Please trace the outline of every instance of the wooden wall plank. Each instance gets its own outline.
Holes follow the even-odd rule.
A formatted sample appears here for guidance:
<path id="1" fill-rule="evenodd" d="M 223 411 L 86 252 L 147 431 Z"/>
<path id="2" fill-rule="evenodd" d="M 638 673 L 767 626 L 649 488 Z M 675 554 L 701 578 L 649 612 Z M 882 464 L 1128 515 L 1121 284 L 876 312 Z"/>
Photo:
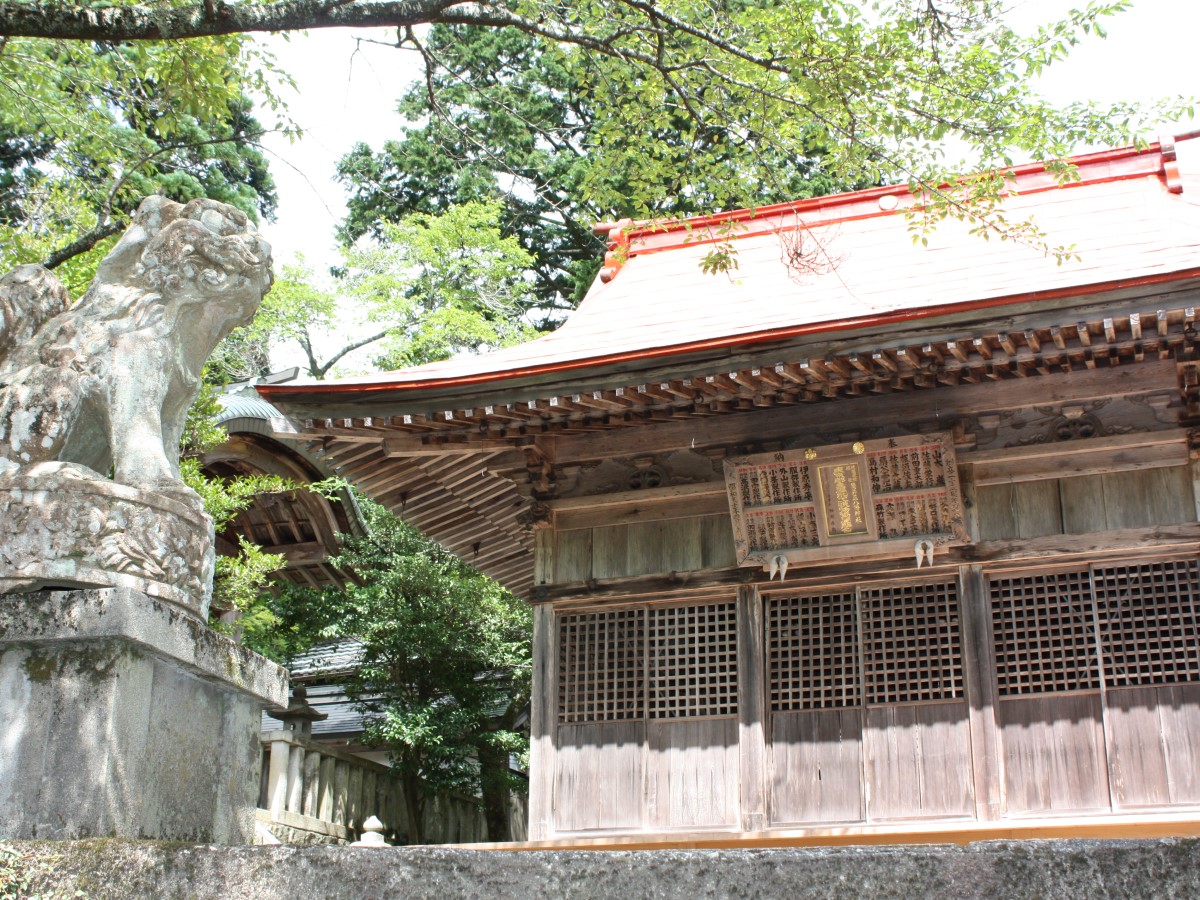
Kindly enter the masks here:
<path id="1" fill-rule="evenodd" d="M 867 708 L 863 744 L 869 790 L 868 815 L 869 820 L 970 816 L 974 815 L 969 724 L 966 702 L 950 702 Z"/>
<path id="2" fill-rule="evenodd" d="M 1191 483 L 1191 475 L 1189 466 L 1149 470 L 1144 473 L 1146 480 L 1152 520 L 1149 524 L 1178 524 L 1195 520 L 1195 513 L 1190 493 Z"/>
<path id="3" fill-rule="evenodd" d="M 725 513 L 720 515 L 707 516 L 700 519 L 701 536 L 701 568 L 712 568 L 737 565 L 731 521 L 729 515 Z"/>
<path id="4" fill-rule="evenodd" d="M 1013 486 L 1009 484 L 976 486 L 976 514 L 979 532 L 975 536 L 978 541 L 1011 540 L 1017 536 L 1017 521 L 1012 496 Z"/>
<path id="5" fill-rule="evenodd" d="M 1099 477 L 1090 476 L 1077 478 L 1064 478 L 1059 484 L 1062 501 L 1062 514 L 1065 534 L 1086 534 L 1109 530 L 1105 496 L 1102 482 Z"/>
<path id="6" fill-rule="evenodd" d="M 1125 527 L 1141 527 L 1151 524 L 1152 516 L 1147 499 L 1147 472 L 1115 472 L 1101 476 L 1101 482 L 1105 498 L 1106 516 L 1107 530 Z"/>
<path id="7" fill-rule="evenodd" d="M 646 779 L 646 794 L 648 809 L 648 826 L 665 830 L 707 828 L 737 829 L 739 825 L 738 785 L 739 781 L 738 725 L 734 718 L 651 721 L 646 726 L 648 748 Z"/>
<path id="8" fill-rule="evenodd" d="M 1047 480 L 980 486 L 976 488 L 979 507 L 979 541 L 1025 539 L 1062 533 L 1062 514 L 1057 481 Z"/>
<path id="9" fill-rule="evenodd" d="M 1008 813 L 1014 815 L 1104 809 L 1110 807 L 1105 749 L 1098 692 L 1002 699 L 998 710 L 1004 748 L 1005 788 Z"/>
<path id="10" fill-rule="evenodd" d="M 554 831 L 558 833 L 603 829 L 637 829 L 644 826 L 644 768 L 646 728 L 640 721 L 559 726 L 554 791 Z"/>
<path id="11" fill-rule="evenodd" d="M 703 568 L 701 537 L 702 529 L 698 518 L 687 518 L 662 523 L 657 526 L 662 536 L 660 571 L 673 572 L 689 572 Z"/>
<path id="12" fill-rule="evenodd" d="M 1160 725 L 1166 756 L 1170 802 L 1178 804 L 1200 804 L 1200 684 L 1181 684 L 1158 688 Z"/>
<path id="13" fill-rule="evenodd" d="M 1058 485 L 1054 480 L 1015 483 L 1011 485 L 1013 493 L 1012 500 L 1016 513 L 1018 530 L 1017 537 L 1024 539 L 1062 533 L 1062 516 Z"/>
<path id="14" fill-rule="evenodd" d="M 771 822 L 773 826 L 814 823 L 860 822 L 865 819 L 862 797 L 862 712 L 860 708 L 849 708 L 773 714 L 770 748 Z"/>
<path id="15" fill-rule="evenodd" d="M 1119 807 L 1169 804 L 1170 795 L 1166 756 L 1158 708 L 1161 698 L 1157 687 L 1110 689 L 1106 691 L 1109 769 L 1114 799 Z"/>
<path id="16" fill-rule="evenodd" d="M 592 578 L 615 578 L 628 576 L 628 526 L 621 525 L 594 529 L 592 533 L 593 558 L 592 563 Z"/>
<path id="17" fill-rule="evenodd" d="M 1164 524 L 1179 524 L 1196 520 L 1191 494 L 1191 475 L 1187 465 L 1172 468 L 1110 473 L 1102 478 L 1108 529 L 1140 527 Z"/>
<path id="18" fill-rule="evenodd" d="M 665 565 L 664 550 L 668 543 L 667 529 L 664 523 L 651 522 L 626 525 L 627 553 L 627 571 L 622 574 L 635 575 L 672 571 Z"/>
<path id="19" fill-rule="evenodd" d="M 1196 521 L 1190 472 L 1187 466 L 1124 471 L 1077 477 L 981 486 L 976 488 L 979 523 L 979 541 L 1023 539 L 1056 534 L 1084 534 L 1157 525 L 1180 524 Z"/>
<path id="20" fill-rule="evenodd" d="M 1200 803 L 1200 684 L 1112 689 L 1107 690 L 1110 737 L 1110 768 L 1118 801 L 1124 807 Z"/>
<path id="21" fill-rule="evenodd" d="M 568 583 L 574 581 L 586 581 L 592 577 L 593 550 L 591 529 L 555 532 L 554 568 L 553 579 L 554 583 Z"/>

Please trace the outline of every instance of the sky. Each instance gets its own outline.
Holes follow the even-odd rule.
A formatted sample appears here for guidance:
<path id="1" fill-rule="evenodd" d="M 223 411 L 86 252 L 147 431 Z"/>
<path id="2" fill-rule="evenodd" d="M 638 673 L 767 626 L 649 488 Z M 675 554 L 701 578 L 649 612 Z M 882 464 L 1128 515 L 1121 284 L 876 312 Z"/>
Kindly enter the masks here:
<path id="1" fill-rule="evenodd" d="M 421 75 L 418 54 L 383 44 L 395 37 L 395 31 L 331 29 L 286 38 L 266 38 L 284 70 L 294 75 L 298 89 L 283 92 L 292 118 L 306 134 L 294 143 L 276 134 L 264 139 L 279 194 L 276 222 L 263 224 L 262 231 L 273 247 L 276 264 L 291 262 L 298 252 L 319 272 L 338 262 L 335 229 L 345 213 L 345 193 L 334 179 L 336 161 L 360 141 L 378 150 L 386 139 L 398 137 L 403 121 L 394 109 L 399 96 Z M 1195 35 L 1200 33 L 1200 3 L 1195 0 L 1135 0 L 1132 9 L 1109 20 L 1107 40 L 1092 39 L 1076 47 L 1069 59 L 1050 68 L 1040 87 L 1049 99 L 1060 102 L 1089 98 L 1104 101 L 1128 100 L 1177 95 L 1200 97 L 1200 66 L 1196 61 Z M 1083 4 L 1086 0 L 1025 0 L 1014 4 L 1014 25 L 1031 27 Z M 1200 125 L 1196 123 L 1163 123 L 1158 133 L 1177 134 Z"/>

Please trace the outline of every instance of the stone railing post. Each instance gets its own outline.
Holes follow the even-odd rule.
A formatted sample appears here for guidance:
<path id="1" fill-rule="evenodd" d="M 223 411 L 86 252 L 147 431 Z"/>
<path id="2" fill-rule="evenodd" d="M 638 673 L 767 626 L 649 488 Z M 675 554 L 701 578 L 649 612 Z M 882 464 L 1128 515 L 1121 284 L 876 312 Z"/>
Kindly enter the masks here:
<path id="1" fill-rule="evenodd" d="M 288 772 L 291 754 L 290 741 L 286 735 L 280 734 L 271 738 L 268 772 L 268 803 L 270 812 L 274 815 L 286 809 L 288 794 Z"/>

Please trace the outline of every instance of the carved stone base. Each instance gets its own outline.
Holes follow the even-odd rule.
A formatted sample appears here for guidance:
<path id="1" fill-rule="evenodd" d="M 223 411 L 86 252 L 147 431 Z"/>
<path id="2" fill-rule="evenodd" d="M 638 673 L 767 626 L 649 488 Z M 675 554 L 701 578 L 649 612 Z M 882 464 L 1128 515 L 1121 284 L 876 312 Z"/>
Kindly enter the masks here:
<path id="1" fill-rule="evenodd" d="M 167 494 L 136 489 L 101 478 L 84 466 L 50 462 L 0 478 L 0 594 L 51 588 L 118 587 L 139 591 L 181 607 L 202 621 L 207 621 L 214 562 L 213 524 L 195 493 L 179 491 Z"/>
<path id="2" fill-rule="evenodd" d="M 287 704 L 287 672 L 162 602 L 129 590 L 108 589 L 0 595 L 0 838 L 66 839 L 113 836 L 221 843 L 251 843 L 261 775 L 260 729 L 262 708 Z"/>

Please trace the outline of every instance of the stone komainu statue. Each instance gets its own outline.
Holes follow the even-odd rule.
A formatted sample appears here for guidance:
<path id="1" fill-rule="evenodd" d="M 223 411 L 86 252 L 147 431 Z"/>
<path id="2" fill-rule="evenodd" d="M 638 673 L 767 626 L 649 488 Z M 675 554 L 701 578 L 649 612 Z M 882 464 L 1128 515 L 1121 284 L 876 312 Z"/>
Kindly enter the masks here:
<path id="1" fill-rule="evenodd" d="M 253 315 L 270 284 L 270 251 L 242 212 L 213 200 L 196 200 L 184 205 L 153 196 L 142 203 L 129 230 L 99 267 L 95 280 L 79 303 L 67 309 L 65 292 L 51 273 L 37 266 L 23 266 L 0 281 L 0 308 L 4 315 L 0 337 L 0 472 L 52 461 L 79 463 L 99 474 L 112 467 L 116 482 L 139 487 L 169 488 L 179 485 L 178 446 L 186 413 L 199 388 L 201 368 L 218 341 Z"/>
<path id="2" fill-rule="evenodd" d="M 207 606 L 212 562 L 211 527 L 195 495 L 179 481 L 178 446 L 188 409 L 198 392 L 202 367 L 219 340 L 252 317 L 271 282 L 271 251 L 242 212 L 213 200 L 197 200 L 182 205 L 158 196 L 143 201 L 128 231 L 100 265 L 93 284 L 74 307 L 56 277 L 39 266 L 22 266 L 0 280 L 0 592 L 51 586 L 129 586 L 175 601 L 202 615 Z"/>

